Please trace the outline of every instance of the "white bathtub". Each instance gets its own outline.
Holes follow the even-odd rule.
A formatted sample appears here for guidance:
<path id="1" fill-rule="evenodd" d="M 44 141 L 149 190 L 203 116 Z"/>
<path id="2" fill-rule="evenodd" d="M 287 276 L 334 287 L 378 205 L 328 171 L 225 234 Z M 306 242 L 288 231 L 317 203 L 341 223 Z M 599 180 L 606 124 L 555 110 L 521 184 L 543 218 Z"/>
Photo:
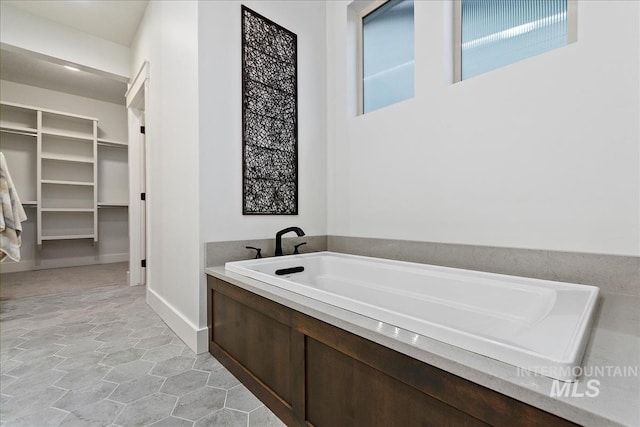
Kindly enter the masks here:
<path id="1" fill-rule="evenodd" d="M 533 279 L 421 264 L 326 252 L 226 263 L 225 269 L 398 327 L 437 340 L 519 367 L 565 381 L 575 381 L 589 334 L 599 291 L 598 287 Z M 278 270 L 292 267 L 305 267 L 303 272 L 281 275 L 274 274 Z"/>

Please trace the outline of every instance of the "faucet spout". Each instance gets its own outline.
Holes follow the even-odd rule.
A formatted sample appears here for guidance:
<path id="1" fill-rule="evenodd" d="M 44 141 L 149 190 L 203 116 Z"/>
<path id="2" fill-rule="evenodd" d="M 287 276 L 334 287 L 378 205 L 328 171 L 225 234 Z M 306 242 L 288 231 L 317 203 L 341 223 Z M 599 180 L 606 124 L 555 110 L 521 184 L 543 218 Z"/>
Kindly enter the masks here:
<path id="1" fill-rule="evenodd" d="M 301 228 L 293 226 L 295 227 L 289 227 L 279 231 L 276 234 L 276 243 L 275 252 L 274 256 L 283 256 L 282 247 L 282 236 L 287 233 L 294 232 L 300 237 L 305 235 L 304 231 Z"/>

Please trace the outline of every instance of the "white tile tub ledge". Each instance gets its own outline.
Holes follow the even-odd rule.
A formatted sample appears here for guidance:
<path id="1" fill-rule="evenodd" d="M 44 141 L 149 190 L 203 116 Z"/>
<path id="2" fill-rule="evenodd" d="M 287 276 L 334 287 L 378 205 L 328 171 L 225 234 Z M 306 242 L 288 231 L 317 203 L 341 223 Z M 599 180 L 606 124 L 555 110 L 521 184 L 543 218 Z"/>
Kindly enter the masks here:
<path id="1" fill-rule="evenodd" d="M 596 287 L 541 280 L 326 252 L 308 254 L 235 262 L 204 270 L 210 275 L 466 379 L 582 425 L 639 425 L 637 406 L 639 394 L 638 378 L 615 376 L 598 377 L 599 395 L 585 398 L 589 378 L 581 377 L 574 384 L 555 380 L 576 381 L 576 375 L 604 365 L 638 365 L 640 333 L 637 323 L 639 301 L 637 297 L 599 293 Z M 304 266 L 304 272 L 276 276 L 275 270 Z M 553 390 L 565 390 L 565 385 L 578 393 L 554 394 Z M 364 268 L 373 269 L 358 279 L 354 278 Z M 409 296 L 400 304 L 394 294 Z M 419 291 L 429 288 L 425 295 Z"/>

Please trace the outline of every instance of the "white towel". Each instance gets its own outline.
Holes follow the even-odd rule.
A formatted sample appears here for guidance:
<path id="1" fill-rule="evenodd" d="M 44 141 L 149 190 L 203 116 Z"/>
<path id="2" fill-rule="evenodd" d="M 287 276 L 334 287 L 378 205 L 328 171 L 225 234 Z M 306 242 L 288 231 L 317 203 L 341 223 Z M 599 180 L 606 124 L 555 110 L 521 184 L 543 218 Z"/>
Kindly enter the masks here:
<path id="1" fill-rule="evenodd" d="M 20 252 L 22 228 L 21 223 L 26 221 L 27 217 L 19 198 L 10 175 L 4 155 L 0 151 L 0 262 L 4 261 L 7 257 L 17 262 L 20 260 Z"/>

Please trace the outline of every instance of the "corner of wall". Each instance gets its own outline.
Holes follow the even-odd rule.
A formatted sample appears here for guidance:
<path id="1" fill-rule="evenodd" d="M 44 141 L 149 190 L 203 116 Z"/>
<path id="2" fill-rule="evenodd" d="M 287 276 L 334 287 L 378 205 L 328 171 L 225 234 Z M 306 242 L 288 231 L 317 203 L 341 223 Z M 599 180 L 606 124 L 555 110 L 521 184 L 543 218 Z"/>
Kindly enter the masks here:
<path id="1" fill-rule="evenodd" d="M 157 293 L 151 289 L 147 288 L 147 303 L 185 344 L 196 354 L 205 353 L 208 349 L 208 327 L 200 328 L 195 325 L 185 316 L 171 304 Z"/>

